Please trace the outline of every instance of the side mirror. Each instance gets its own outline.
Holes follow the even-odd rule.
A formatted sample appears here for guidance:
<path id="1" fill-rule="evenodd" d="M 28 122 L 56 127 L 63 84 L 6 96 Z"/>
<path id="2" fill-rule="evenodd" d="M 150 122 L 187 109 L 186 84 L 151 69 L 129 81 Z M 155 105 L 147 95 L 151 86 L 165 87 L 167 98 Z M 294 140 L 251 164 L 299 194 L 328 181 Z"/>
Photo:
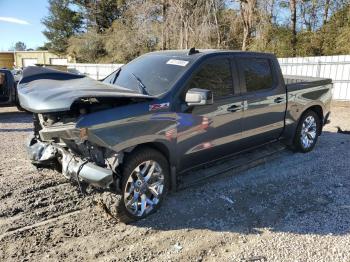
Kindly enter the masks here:
<path id="1" fill-rule="evenodd" d="M 191 89 L 189 89 L 186 94 L 185 101 L 189 106 L 198 105 L 209 105 L 213 104 L 213 95 L 211 91 L 210 90 L 195 88 Z"/>

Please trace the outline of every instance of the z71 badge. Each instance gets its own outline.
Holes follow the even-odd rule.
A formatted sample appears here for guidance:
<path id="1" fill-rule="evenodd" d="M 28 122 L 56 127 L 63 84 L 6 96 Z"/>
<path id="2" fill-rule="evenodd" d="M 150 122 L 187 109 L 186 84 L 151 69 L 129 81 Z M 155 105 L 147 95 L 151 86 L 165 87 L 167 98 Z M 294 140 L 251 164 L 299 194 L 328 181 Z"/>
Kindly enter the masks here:
<path id="1" fill-rule="evenodd" d="M 158 110 L 165 109 L 169 108 L 170 103 L 168 102 L 164 103 L 156 104 L 149 105 L 149 111 L 153 111 Z"/>

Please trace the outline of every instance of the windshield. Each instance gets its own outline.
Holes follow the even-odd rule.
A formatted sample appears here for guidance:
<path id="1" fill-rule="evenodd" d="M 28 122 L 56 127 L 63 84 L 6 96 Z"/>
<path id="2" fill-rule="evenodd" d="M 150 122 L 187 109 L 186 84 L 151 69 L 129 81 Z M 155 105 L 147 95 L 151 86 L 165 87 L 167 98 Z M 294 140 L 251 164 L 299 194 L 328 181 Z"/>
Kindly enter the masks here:
<path id="1" fill-rule="evenodd" d="M 186 69 L 192 61 L 184 59 L 176 59 L 166 56 L 154 54 L 152 55 L 144 55 L 132 61 L 116 71 L 104 79 L 103 82 L 106 83 L 119 86 L 133 90 L 138 92 L 156 96 L 166 92 L 170 89 L 176 80 Z"/>

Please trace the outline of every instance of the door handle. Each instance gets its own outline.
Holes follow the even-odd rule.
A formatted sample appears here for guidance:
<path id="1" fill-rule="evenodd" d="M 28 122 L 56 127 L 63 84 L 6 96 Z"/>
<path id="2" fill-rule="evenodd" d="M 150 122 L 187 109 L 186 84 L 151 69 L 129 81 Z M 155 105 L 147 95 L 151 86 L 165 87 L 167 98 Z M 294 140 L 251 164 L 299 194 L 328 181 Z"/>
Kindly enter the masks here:
<path id="1" fill-rule="evenodd" d="M 243 108 L 242 104 L 238 105 L 235 105 L 235 104 L 227 108 L 227 111 L 232 112 L 236 112 L 242 110 Z"/>
<path id="2" fill-rule="evenodd" d="M 276 103 L 280 103 L 284 101 L 284 98 L 280 97 L 278 97 L 274 99 L 275 104 Z"/>

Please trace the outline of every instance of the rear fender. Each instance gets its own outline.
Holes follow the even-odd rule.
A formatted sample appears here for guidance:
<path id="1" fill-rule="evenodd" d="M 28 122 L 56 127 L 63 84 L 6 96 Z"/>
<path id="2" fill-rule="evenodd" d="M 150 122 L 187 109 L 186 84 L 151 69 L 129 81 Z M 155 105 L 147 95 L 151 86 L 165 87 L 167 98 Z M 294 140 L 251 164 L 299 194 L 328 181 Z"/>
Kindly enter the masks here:
<path id="1" fill-rule="evenodd" d="M 323 121 L 330 112 L 330 106 L 332 98 L 332 84 L 327 84 L 323 85 L 315 86 L 307 88 L 297 88 L 298 86 L 292 88 L 288 88 L 288 101 L 286 114 L 285 121 L 285 126 L 284 131 L 281 137 L 287 145 L 292 145 L 294 141 L 295 134 L 298 124 L 303 113 L 310 109 L 315 108 L 317 112 L 316 113 L 322 112 L 321 121 Z"/>
<path id="2" fill-rule="evenodd" d="M 304 105 L 295 103 L 291 105 L 288 106 L 288 109 L 286 114 L 284 131 L 281 138 L 284 140 L 287 145 L 292 145 L 294 141 L 294 137 L 300 120 L 302 116 L 306 111 L 310 110 L 314 110 L 317 114 L 321 113 L 320 117 L 321 123 L 324 123 L 324 120 L 326 116 L 329 112 L 329 110 L 326 105 L 319 101 L 314 101 Z M 320 133 L 321 135 L 322 130 L 321 128 Z"/>

